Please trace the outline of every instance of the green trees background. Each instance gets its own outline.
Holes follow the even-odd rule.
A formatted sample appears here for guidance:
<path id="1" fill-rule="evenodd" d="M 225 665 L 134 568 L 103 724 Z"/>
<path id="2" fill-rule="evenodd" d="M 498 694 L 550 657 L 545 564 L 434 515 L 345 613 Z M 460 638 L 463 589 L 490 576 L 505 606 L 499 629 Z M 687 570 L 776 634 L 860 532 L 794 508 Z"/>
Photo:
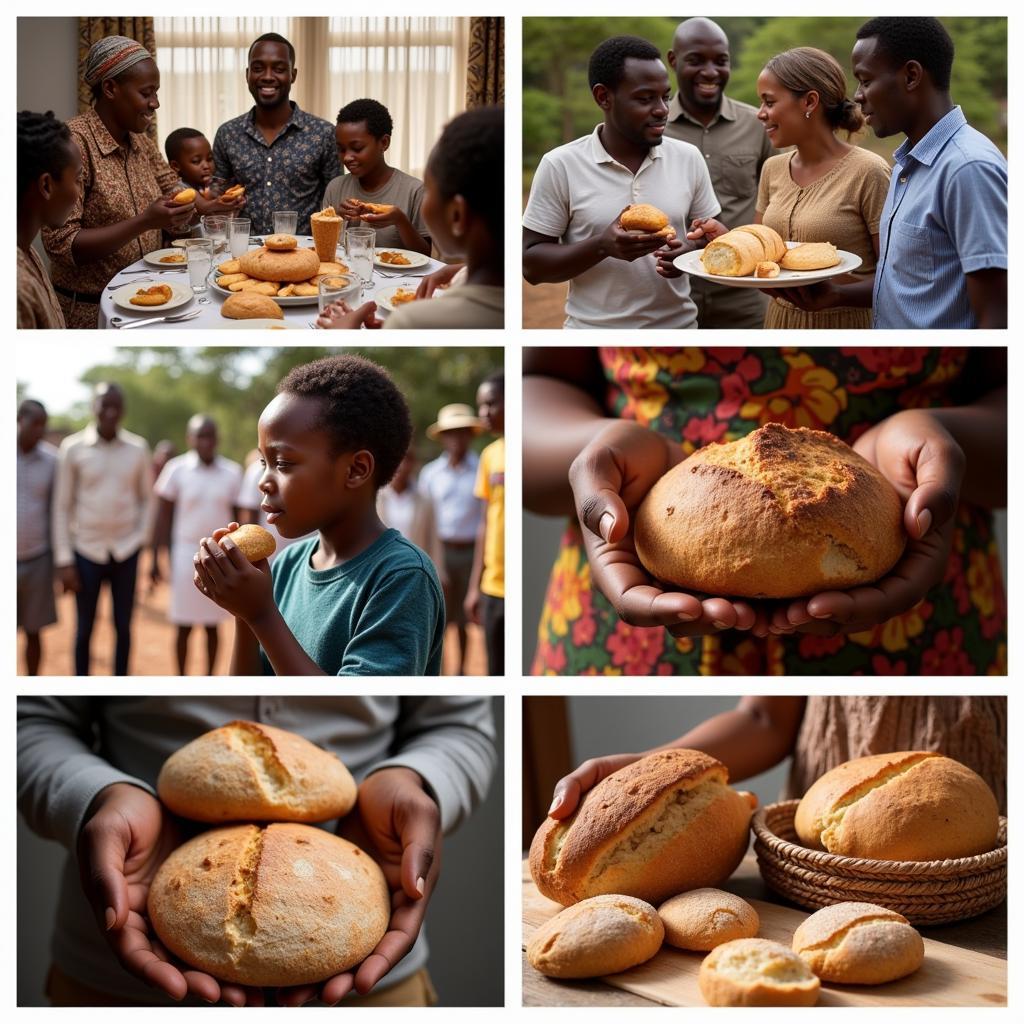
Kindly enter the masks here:
<path id="1" fill-rule="evenodd" d="M 600 118 L 587 86 L 586 66 L 590 53 L 602 40 L 621 33 L 642 36 L 667 53 L 680 17 L 525 18 L 523 24 L 523 166 L 526 190 L 541 156 L 550 149 L 590 132 Z M 849 72 L 849 59 L 857 28 L 867 19 L 868 15 L 852 18 L 816 17 L 731 17 L 715 18 L 731 40 L 732 71 L 728 92 L 733 98 L 757 105 L 756 78 L 769 57 L 797 45 L 814 45 L 834 55 L 847 71 L 851 96 L 856 84 Z M 1005 18 L 961 18 L 942 18 L 957 47 L 951 88 L 953 99 L 962 106 L 970 123 L 1006 151 L 1007 23 Z M 858 140 L 860 144 L 888 156 L 902 139 L 879 140 L 868 130 Z"/>
<path id="2" fill-rule="evenodd" d="M 240 462 L 255 445 L 258 416 L 274 394 L 277 383 L 294 366 L 340 352 L 329 348 L 122 348 L 113 364 L 95 365 L 82 374 L 81 381 L 89 385 L 108 380 L 118 382 L 126 396 L 125 428 L 145 437 L 152 447 L 159 439 L 172 439 L 180 452 L 185 450 L 185 425 L 197 411 L 211 414 L 219 424 L 221 454 Z M 485 376 L 503 367 L 503 348 L 402 348 L 348 348 L 344 351 L 363 355 L 388 369 L 409 403 L 416 432 L 416 446 L 421 458 L 432 458 L 441 452 L 439 446 L 424 437 L 424 429 L 434 421 L 440 406 L 459 401 L 475 407 L 476 386 Z M 50 410 L 50 428 L 67 433 L 81 428 L 90 420 L 89 399 L 85 397 L 73 410 Z M 47 404 L 46 393 L 25 394 L 20 385 L 17 398 L 33 397 Z"/>

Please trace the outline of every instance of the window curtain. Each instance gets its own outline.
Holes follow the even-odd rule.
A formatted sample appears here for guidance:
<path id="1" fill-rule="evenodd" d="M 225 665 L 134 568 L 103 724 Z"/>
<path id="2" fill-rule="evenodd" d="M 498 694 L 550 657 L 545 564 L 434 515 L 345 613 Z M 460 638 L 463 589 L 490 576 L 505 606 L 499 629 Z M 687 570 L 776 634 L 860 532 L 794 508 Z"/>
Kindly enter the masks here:
<path id="1" fill-rule="evenodd" d="M 95 18 L 78 17 L 78 112 L 82 113 L 90 109 L 93 104 L 92 89 L 84 82 L 81 71 L 88 53 L 93 44 L 108 36 L 117 35 L 124 36 L 140 43 L 156 56 L 157 52 L 155 37 L 154 19 L 150 17 L 99 17 Z M 156 118 L 147 132 L 155 142 L 157 138 Z"/>
<path id="2" fill-rule="evenodd" d="M 465 101 L 467 109 L 485 105 L 500 105 L 504 103 L 504 58 L 503 19 L 491 17 L 471 17 L 469 21 L 469 49 L 466 61 L 466 92 Z"/>

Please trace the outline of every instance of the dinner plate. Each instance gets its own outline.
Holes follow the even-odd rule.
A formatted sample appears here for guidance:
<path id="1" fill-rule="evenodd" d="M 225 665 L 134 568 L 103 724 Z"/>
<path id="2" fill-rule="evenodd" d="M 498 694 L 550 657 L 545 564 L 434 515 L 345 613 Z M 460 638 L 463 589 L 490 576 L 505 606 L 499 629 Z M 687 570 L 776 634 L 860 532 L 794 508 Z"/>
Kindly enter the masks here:
<path id="1" fill-rule="evenodd" d="M 161 262 L 162 258 L 168 256 L 184 256 L 184 252 L 179 248 L 166 248 L 153 251 L 144 255 L 144 262 L 148 265 L 162 269 L 180 269 L 184 270 L 187 266 L 186 262 Z"/>
<path id="2" fill-rule="evenodd" d="M 419 252 L 398 248 L 380 247 L 375 249 L 374 265 L 384 269 L 399 270 L 403 271 L 424 266 L 430 263 L 430 258 L 425 254 Z M 380 257 L 385 252 L 399 254 L 407 259 L 409 263 L 396 264 L 383 261 Z"/>
<path id="3" fill-rule="evenodd" d="M 677 256 L 672 264 L 678 269 L 690 275 L 713 283 L 736 288 L 763 288 L 767 289 L 804 286 L 849 273 L 861 266 L 862 260 L 857 254 L 842 250 L 837 250 L 840 261 L 837 265 L 826 269 L 799 271 L 781 269 L 778 278 L 758 278 L 753 276 L 731 277 L 709 274 L 700 259 L 702 248 Z M 794 248 L 801 243 L 787 242 L 787 248 Z"/>
<path id="4" fill-rule="evenodd" d="M 300 330 L 307 329 L 305 324 L 297 324 L 270 318 L 259 318 L 244 320 L 237 320 L 221 317 L 217 325 L 217 329 L 238 329 L 242 330 L 253 329 L 283 329 Z"/>
<path id="5" fill-rule="evenodd" d="M 163 280 L 134 280 L 119 287 L 111 293 L 111 299 L 120 309 L 142 316 L 158 316 L 188 304 L 195 296 L 188 281 L 178 282 L 172 279 Z M 139 306 L 131 304 L 129 299 L 140 290 L 144 290 L 158 284 L 165 284 L 172 289 L 172 298 L 162 305 Z"/>
<path id="6" fill-rule="evenodd" d="M 418 282 L 407 282 L 405 283 L 385 288 L 378 289 L 373 297 L 373 301 L 381 308 L 389 312 L 393 312 L 397 309 L 409 303 L 403 303 L 396 306 L 392 302 L 394 295 L 401 289 L 410 290 L 414 292 L 418 286 Z M 426 301 L 424 300 L 413 300 L 416 301 Z"/>
<path id="7" fill-rule="evenodd" d="M 283 297 L 269 296 L 281 306 L 300 306 L 317 305 L 319 297 L 317 293 L 309 296 L 298 296 L 292 295 Z M 237 293 L 216 284 L 216 277 L 221 275 L 215 269 L 209 279 L 210 289 L 221 297 L 226 298 Z"/>

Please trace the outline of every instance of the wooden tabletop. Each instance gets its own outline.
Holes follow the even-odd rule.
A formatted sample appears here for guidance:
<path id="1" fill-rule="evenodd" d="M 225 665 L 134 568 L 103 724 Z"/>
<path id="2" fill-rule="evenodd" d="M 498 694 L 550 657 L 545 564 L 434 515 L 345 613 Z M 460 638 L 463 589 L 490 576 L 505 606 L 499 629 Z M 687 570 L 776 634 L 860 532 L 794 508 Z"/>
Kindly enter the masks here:
<path id="1" fill-rule="evenodd" d="M 656 972 L 651 970 L 652 984 L 633 984 L 632 989 L 650 989 L 646 994 L 626 990 L 602 980 L 562 982 L 547 978 L 535 970 L 523 954 L 523 1004 L 529 1006 L 643 1006 L 664 1005 L 666 999 L 658 998 Z M 1007 944 L 1006 903 L 976 918 L 950 925 L 917 928 L 924 938 L 944 945 L 934 947 L 936 954 L 951 946 L 979 955 L 978 964 L 987 963 L 981 957 L 990 957 L 1005 963 Z M 746 899 L 760 901 L 807 915 L 807 911 L 787 901 L 765 885 L 758 870 L 755 855 L 750 851 L 734 874 L 722 887 Z M 998 970 L 998 965 L 989 965 L 996 968 L 994 974 L 1003 974 L 1001 990 L 981 993 L 981 1000 L 989 1005 L 1005 1005 L 1005 970 Z M 535 902 L 537 897 L 527 864 L 523 861 L 524 895 L 532 896 L 531 902 Z M 524 921 L 524 927 L 531 931 L 536 922 Z M 669 955 L 681 957 L 693 956 L 672 951 Z M 866 987 L 860 987 L 859 993 L 871 993 Z M 945 1005 L 963 1005 L 954 1001 Z"/>

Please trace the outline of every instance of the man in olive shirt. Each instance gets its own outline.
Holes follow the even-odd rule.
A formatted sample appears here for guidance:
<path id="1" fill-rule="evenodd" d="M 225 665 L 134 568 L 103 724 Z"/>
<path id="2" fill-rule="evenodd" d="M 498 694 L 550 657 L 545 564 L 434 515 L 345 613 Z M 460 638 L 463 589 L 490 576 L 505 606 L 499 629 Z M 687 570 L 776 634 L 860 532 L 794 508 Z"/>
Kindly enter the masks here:
<path id="1" fill-rule="evenodd" d="M 709 19 L 695 17 L 678 24 L 667 62 L 677 75 L 678 91 L 670 104 L 665 135 L 695 145 L 704 156 L 721 211 L 717 219 L 730 228 L 754 222 L 759 176 L 765 160 L 776 152 L 756 116 L 756 108 L 725 96 L 724 91 L 730 75 L 730 42 L 720 27 Z M 759 291 L 714 285 L 695 277 L 690 280 L 690 294 L 698 309 L 697 324 L 699 328 L 762 328 L 768 299 Z"/>

